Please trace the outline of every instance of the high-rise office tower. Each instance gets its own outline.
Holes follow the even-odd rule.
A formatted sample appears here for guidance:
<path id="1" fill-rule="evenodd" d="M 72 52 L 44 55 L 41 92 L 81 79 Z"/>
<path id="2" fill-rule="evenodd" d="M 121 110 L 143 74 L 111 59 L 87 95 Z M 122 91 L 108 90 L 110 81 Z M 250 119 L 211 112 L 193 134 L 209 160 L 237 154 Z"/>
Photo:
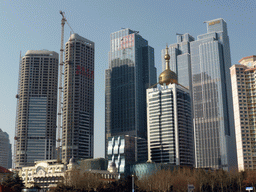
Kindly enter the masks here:
<path id="1" fill-rule="evenodd" d="M 62 162 L 67 163 L 70 158 L 93 158 L 94 130 L 93 128 L 94 124 L 94 42 L 82 37 L 77 34 L 72 34 L 65 46 L 65 58 L 64 81 L 63 109 L 62 130 Z"/>
<path id="2" fill-rule="evenodd" d="M 146 40 L 135 31 L 128 29 L 124 29 L 111 34 L 109 58 L 109 68 L 105 72 L 105 128 L 105 156 L 107 156 L 108 138 L 114 136 L 127 135 L 136 137 L 147 138 L 146 104 L 146 89 L 156 83 L 156 69 L 154 65 L 154 49 L 148 45 L 148 41 Z M 137 143 L 135 143 L 135 161 L 138 161 L 137 148 Z"/>
<path id="3" fill-rule="evenodd" d="M 7 169 L 12 168 L 12 153 L 11 146 L 9 138 L 9 135 L 5 132 L 2 131 L 2 129 L 0 129 L 0 155 L 1 153 L 0 158 L 0 166 L 1 166 Z"/>
<path id="4" fill-rule="evenodd" d="M 256 118 L 256 89 L 255 91 L 256 83 L 255 77 L 256 75 L 256 56 L 255 55 L 251 56 L 242 58 L 239 62 L 241 64 L 234 65 L 230 68 L 232 88 L 234 115 L 236 142 L 237 153 L 238 169 L 240 171 L 248 170 L 252 169 L 256 170 Z"/>
<path id="5" fill-rule="evenodd" d="M 160 86 L 156 88 L 151 88 L 147 89 L 147 102 L 148 144 L 148 160 L 157 163 L 169 163 L 175 165 L 184 165 L 192 167 L 194 163 L 193 150 L 193 131 L 191 111 L 190 94 L 188 89 L 179 84 L 177 76 L 174 72 L 170 70 L 169 65 L 170 56 L 168 53 L 168 47 L 166 47 L 165 62 L 166 60 L 166 69 L 159 75 L 159 82 Z"/>
<path id="6" fill-rule="evenodd" d="M 17 108 L 15 144 L 15 168 L 34 165 L 34 161 L 41 160 L 54 159 L 56 151 L 56 129 L 57 95 L 58 71 L 58 55 L 56 52 L 44 50 L 28 50 L 22 59 L 20 65 L 19 78 L 18 93 L 16 97 L 18 99 Z"/>
<path id="7" fill-rule="evenodd" d="M 182 85 L 190 90 L 192 90 L 191 74 L 191 60 L 190 55 L 191 57 L 190 50 L 190 43 L 195 40 L 194 39 L 190 34 L 186 33 L 187 34 L 177 34 L 177 43 L 169 45 L 170 63 L 170 69 L 176 73 L 178 77 L 178 83 Z M 166 60 L 162 59 L 162 70 L 165 70 L 166 66 L 165 65 L 165 61 Z M 164 58 L 165 53 L 165 49 L 163 49 L 162 52 L 162 58 Z"/>
<path id="8" fill-rule="evenodd" d="M 205 22 L 207 25 L 207 34 L 199 35 L 196 41 L 188 34 L 178 34 L 178 43 L 169 46 L 170 52 L 172 57 L 170 62 L 172 70 L 176 72 L 178 77 L 179 83 L 190 89 L 192 108 L 192 113 L 194 129 L 195 153 L 195 166 L 199 168 L 221 168 L 228 169 L 237 166 L 235 144 L 231 87 L 229 69 L 231 65 L 229 42 L 226 23 L 223 19 L 217 19 Z"/>
<path id="9" fill-rule="evenodd" d="M 196 167 L 201 168 L 212 168 L 217 169 L 221 168 L 225 169 L 236 168 L 237 164 L 236 157 L 236 151 L 234 131 L 232 96 L 230 74 L 229 69 L 231 66 L 231 62 L 229 40 L 226 23 L 223 19 L 217 19 L 205 22 L 207 26 L 207 34 L 199 35 L 197 40 L 190 43 L 192 88 L 193 98 L 193 116 L 195 143 L 195 153 Z"/>

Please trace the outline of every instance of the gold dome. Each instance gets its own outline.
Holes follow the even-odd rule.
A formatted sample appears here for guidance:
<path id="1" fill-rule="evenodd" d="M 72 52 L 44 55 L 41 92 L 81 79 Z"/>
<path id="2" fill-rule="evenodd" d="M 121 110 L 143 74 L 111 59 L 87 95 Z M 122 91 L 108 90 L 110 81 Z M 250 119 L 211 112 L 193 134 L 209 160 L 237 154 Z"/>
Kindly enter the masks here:
<path id="1" fill-rule="evenodd" d="M 165 83 L 167 85 L 169 85 L 171 83 L 177 83 L 175 84 L 179 83 L 177 81 L 177 77 L 176 73 L 175 73 L 169 69 L 166 69 L 166 70 L 162 72 L 159 76 L 159 84 L 162 85 Z"/>
<path id="2" fill-rule="evenodd" d="M 169 85 L 171 83 L 175 83 L 177 84 L 178 82 L 176 73 L 170 70 L 169 65 L 170 55 L 168 53 L 168 46 L 166 46 L 166 53 L 164 59 L 165 57 L 166 65 L 166 70 L 163 71 L 159 76 L 159 84 L 162 85 L 165 83 L 167 85 Z"/>

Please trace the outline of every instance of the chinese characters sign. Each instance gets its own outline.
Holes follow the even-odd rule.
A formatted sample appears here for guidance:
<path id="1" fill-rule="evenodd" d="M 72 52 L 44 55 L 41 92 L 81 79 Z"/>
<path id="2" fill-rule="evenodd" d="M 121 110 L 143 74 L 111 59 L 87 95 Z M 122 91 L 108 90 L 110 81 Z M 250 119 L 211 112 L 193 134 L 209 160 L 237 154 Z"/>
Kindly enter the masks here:
<path id="1" fill-rule="evenodd" d="M 120 43 L 120 48 L 118 49 L 123 49 L 131 47 L 135 46 L 134 45 L 134 34 L 130 34 L 132 35 L 128 35 L 121 38 Z"/>
<path id="2" fill-rule="evenodd" d="M 89 69 L 84 69 L 86 68 L 79 66 L 81 65 L 77 65 L 76 70 L 76 75 L 80 75 L 87 76 L 89 78 L 94 79 L 94 71 L 90 71 Z"/>

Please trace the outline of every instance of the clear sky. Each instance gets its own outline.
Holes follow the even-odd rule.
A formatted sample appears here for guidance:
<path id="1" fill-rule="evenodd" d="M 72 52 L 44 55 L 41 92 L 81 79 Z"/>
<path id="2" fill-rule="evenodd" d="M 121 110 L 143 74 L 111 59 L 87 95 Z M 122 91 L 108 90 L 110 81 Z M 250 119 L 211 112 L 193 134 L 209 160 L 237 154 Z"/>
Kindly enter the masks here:
<path id="1" fill-rule="evenodd" d="M 188 33 L 197 38 L 198 35 L 206 33 L 206 26 L 203 22 L 218 18 L 222 18 L 227 22 L 228 34 L 230 39 L 231 57 L 232 64 L 237 64 L 240 58 L 256 54 L 256 0 L 250 0 L 142 0 L 40 0 L 0 0 L 0 110 L 0 128 L 8 133 L 13 145 L 15 130 L 16 106 L 17 102 L 15 96 L 17 93 L 19 61 L 20 51 L 23 57 L 27 50 L 40 50 L 45 49 L 59 53 L 61 36 L 61 19 L 60 10 L 64 11 L 68 22 L 76 33 L 90 40 L 95 42 L 95 134 L 94 153 L 95 157 L 104 157 L 105 115 L 105 71 L 108 67 L 108 52 L 110 49 L 110 34 L 123 28 L 129 28 L 138 31 L 143 38 L 147 39 L 149 43 L 155 50 L 155 65 L 157 68 L 157 74 L 161 74 L 161 50 L 165 48 L 166 43 L 171 44 L 176 43 L 176 33 Z M 68 40 L 70 32 L 68 25 L 65 25 L 65 42 Z"/>

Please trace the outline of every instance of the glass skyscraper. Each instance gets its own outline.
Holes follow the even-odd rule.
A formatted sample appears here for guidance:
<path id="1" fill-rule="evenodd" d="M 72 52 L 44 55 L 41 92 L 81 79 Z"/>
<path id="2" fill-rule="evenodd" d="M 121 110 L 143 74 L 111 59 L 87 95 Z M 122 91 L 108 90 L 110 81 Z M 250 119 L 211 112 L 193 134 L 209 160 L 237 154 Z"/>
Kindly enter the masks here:
<path id="1" fill-rule="evenodd" d="M 196 41 L 190 34 L 177 34 L 177 43 L 169 46 L 170 58 L 170 68 L 177 73 L 178 79 L 178 83 L 190 89 L 192 108 L 192 112 L 194 130 L 195 152 L 195 166 L 199 168 L 221 168 L 228 169 L 237 166 L 236 157 L 233 116 L 233 111 L 231 89 L 231 83 L 229 71 L 231 64 L 229 41 L 226 22 L 222 19 L 217 19 L 205 22 L 207 25 L 207 34 L 199 35 Z M 162 55 L 165 53 L 163 49 Z M 164 61 L 163 68 L 164 70 Z"/>
<path id="2" fill-rule="evenodd" d="M 205 22 L 207 25 L 207 33 L 198 36 L 198 39 L 190 43 L 192 87 L 194 127 L 195 147 L 195 153 L 196 167 L 201 168 L 213 168 L 215 169 L 222 168 L 227 170 L 231 168 L 236 168 L 237 164 L 236 157 L 236 152 L 233 117 L 232 97 L 231 84 L 229 69 L 231 65 L 230 50 L 226 22 L 222 19 L 217 19 Z"/>
<path id="3" fill-rule="evenodd" d="M 138 32 L 128 29 L 124 29 L 117 32 L 112 33 L 111 36 L 109 58 L 109 68 L 105 72 L 105 127 L 106 131 L 105 136 L 105 154 L 107 157 L 107 142 L 109 137 L 124 135 L 146 138 L 147 136 L 146 103 L 146 89 L 156 83 L 156 69 L 154 65 L 154 49 L 148 45 L 148 41 L 143 38 Z M 135 153 L 135 162 L 137 159 L 137 153 Z M 137 145 L 135 149 L 137 152 Z"/>
<path id="4" fill-rule="evenodd" d="M 15 168 L 34 165 L 34 161 L 41 160 L 54 159 L 56 151 L 56 126 L 57 104 L 57 93 L 58 71 L 58 55 L 56 52 L 43 50 L 38 51 L 36 50 L 28 50 L 22 59 L 20 65 L 19 78 L 18 93 L 15 97 L 18 99 L 17 108 L 15 141 Z"/>
<path id="5" fill-rule="evenodd" d="M 169 46 L 170 64 L 170 69 L 176 73 L 178 77 L 178 83 L 191 90 L 192 85 L 190 80 L 191 78 L 191 62 L 190 45 L 193 40 L 194 42 L 194 36 L 193 38 L 190 34 L 186 33 L 187 34 L 177 34 L 177 43 L 173 44 Z M 162 59 L 162 66 L 162 70 L 165 70 L 165 61 Z M 163 59 L 164 57 L 165 53 L 165 49 L 163 49 L 162 52 L 162 56 Z"/>

